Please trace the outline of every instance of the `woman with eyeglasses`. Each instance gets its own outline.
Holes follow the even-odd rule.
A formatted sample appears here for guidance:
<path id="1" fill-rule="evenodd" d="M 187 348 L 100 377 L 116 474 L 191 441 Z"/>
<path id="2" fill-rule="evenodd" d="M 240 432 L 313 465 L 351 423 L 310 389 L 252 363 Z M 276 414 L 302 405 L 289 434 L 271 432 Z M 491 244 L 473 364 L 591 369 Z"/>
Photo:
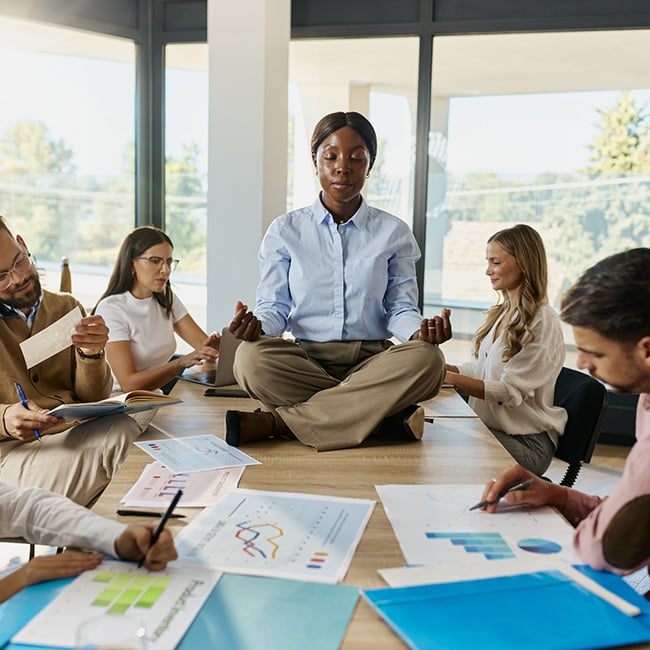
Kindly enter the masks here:
<path id="1" fill-rule="evenodd" d="M 169 279 L 178 262 L 173 256 L 173 243 L 165 232 L 152 226 L 142 226 L 133 230 L 123 241 L 107 288 L 92 312 L 102 316 L 110 330 L 106 352 L 107 358 L 120 389 L 124 392 L 139 389 L 153 390 L 165 386 L 186 368 L 207 361 L 214 361 L 218 355 L 221 334 L 212 333 L 208 336 L 198 325 L 172 290 Z M 194 349 L 190 353 L 175 357 L 176 345 L 175 333 Z"/>

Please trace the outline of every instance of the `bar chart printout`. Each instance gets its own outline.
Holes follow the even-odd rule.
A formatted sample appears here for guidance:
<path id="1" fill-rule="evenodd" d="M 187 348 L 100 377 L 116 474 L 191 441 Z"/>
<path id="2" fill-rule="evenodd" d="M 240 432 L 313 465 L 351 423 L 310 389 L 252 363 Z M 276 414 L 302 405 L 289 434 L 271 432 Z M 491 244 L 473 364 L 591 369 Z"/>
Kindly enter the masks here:
<path id="1" fill-rule="evenodd" d="M 453 545 L 462 548 L 467 553 L 474 553 L 482 555 L 487 560 L 498 560 L 512 558 L 516 557 L 510 546 L 500 533 L 482 532 L 473 532 L 426 532 L 425 535 L 428 539 L 437 540 L 447 540 Z"/>
<path id="2" fill-rule="evenodd" d="M 572 563 L 579 562 L 572 545 L 574 530 L 553 508 L 524 506 L 512 507 L 502 506 L 493 514 L 469 508 L 480 499 L 483 485 L 440 484 L 436 485 L 380 485 L 376 487 L 406 560 L 410 565 L 443 565 L 451 563 L 474 564 L 545 555 L 551 556 Z"/>
<path id="3" fill-rule="evenodd" d="M 165 650 L 175 647 L 182 637 L 219 579 L 220 573 L 205 567 L 185 567 L 181 565 L 170 565 L 166 571 L 150 572 L 145 569 L 139 569 L 130 563 L 116 562 L 105 562 L 96 569 L 83 573 L 71 583 L 47 606 L 39 612 L 11 641 L 29 645 L 75 647 L 75 631 L 81 622 L 102 615 L 115 617 L 115 625 L 120 625 L 120 617 L 127 616 L 142 623 L 146 630 L 149 650 Z"/>

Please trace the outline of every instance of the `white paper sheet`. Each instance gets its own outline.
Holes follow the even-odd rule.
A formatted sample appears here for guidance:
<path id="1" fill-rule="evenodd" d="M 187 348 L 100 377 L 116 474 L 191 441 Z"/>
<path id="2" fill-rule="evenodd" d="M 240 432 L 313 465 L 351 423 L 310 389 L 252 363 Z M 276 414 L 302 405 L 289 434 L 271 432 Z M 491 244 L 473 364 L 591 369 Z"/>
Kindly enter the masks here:
<path id="1" fill-rule="evenodd" d="M 308 581 L 334 583 L 343 579 L 355 550 L 375 505 L 374 501 L 305 494 L 248 490 L 236 488 L 218 504 L 203 511 L 178 534 L 175 541 L 181 560 L 188 562 L 198 562 L 221 570 L 248 574 L 299 579 Z"/>
<path id="2" fill-rule="evenodd" d="M 241 466 L 225 469 L 207 470 L 199 472 L 174 474 L 171 470 L 164 466 L 159 461 L 154 461 L 146 466 L 137 481 L 130 490 L 126 493 L 121 502 L 128 507 L 156 507 L 165 508 L 172 499 L 178 489 L 183 489 L 182 507 L 204 507 L 215 504 L 229 492 L 237 486 L 245 468 Z"/>
<path id="3" fill-rule="evenodd" d="M 484 485 L 453 485 L 381 485 L 376 488 L 408 564 L 417 565 L 456 563 L 483 563 L 518 557 L 548 555 L 573 563 L 578 562 L 572 544 L 574 529 L 551 507 L 501 507 L 497 513 L 489 514 L 480 510 L 468 511 L 480 499 Z"/>
<path id="4" fill-rule="evenodd" d="M 76 630 L 81 622 L 105 614 L 115 616 L 115 624 L 119 625 L 120 616 L 127 616 L 142 622 L 147 632 L 149 650 L 169 650 L 178 644 L 217 582 L 221 574 L 206 567 L 185 566 L 171 563 L 165 571 L 150 572 L 131 563 L 106 561 L 96 569 L 84 572 L 70 584 L 47 606 L 40 612 L 11 640 L 15 643 L 74 648 Z"/>
<path id="5" fill-rule="evenodd" d="M 222 468 L 260 464 L 260 462 L 236 448 L 229 445 L 221 439 L 211 434 L 178 438 L 161 439 L 150 441 L 136 441 L 134 444 L 171 470 L 175 474 L 201 471 Z"/>
<path id="6" fill-rule="evenodd" d="M 82 320 L 81 309 L 77 306 L 64 316 L 43 330 L 23 341 L 20 345 L 28 370 L 29 369 L 72 345 L 71 337 L 77 324 Z"/>
<path id="7" fill-rule="evenodd" d="M 474 418 L 478 417 L 461 396 L 453 389 L 447 389 L 443 388 L 436 397 L 420 403 L 425 409 L 425 416 L 433 418 L 442 418 L 451 417 L 455 418 L 462 417 L 469 417 Z"/>

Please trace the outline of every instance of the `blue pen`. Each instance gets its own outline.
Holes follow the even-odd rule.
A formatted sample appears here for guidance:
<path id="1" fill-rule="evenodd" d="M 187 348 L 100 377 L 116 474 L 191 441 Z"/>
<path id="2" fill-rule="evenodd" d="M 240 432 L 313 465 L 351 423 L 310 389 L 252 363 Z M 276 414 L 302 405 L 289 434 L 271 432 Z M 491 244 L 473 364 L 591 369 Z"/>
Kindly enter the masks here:
<path id="1" fill-rule="evenodd" d="M 25 409 L 30 410 L 28 405 L 26 396 L 20 384 L 18 383 L 14 383 L 19 398 L 21 402 Z M 33 431 L 37 439 L 42 443 L 41 435 L 38 429 L 34 427 Z"/>

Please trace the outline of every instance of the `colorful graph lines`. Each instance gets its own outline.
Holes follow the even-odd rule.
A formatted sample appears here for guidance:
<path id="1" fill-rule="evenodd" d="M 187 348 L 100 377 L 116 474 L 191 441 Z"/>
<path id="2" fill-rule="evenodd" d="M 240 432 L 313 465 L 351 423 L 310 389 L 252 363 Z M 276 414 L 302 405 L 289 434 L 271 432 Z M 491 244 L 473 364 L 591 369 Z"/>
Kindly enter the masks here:
<path id="1" fill-rule="evenodd" d="M 252 557 L 270 558 L 275 559 L 279 549 L 279 544 L 275 541 L 284 536 L 284 531 L 279 527 L 271 523 L 264 523 L 252 524 L 248 521 L 237 524 L 237 531 L 234 536 L 243 543 L 242 551 Z"/>

